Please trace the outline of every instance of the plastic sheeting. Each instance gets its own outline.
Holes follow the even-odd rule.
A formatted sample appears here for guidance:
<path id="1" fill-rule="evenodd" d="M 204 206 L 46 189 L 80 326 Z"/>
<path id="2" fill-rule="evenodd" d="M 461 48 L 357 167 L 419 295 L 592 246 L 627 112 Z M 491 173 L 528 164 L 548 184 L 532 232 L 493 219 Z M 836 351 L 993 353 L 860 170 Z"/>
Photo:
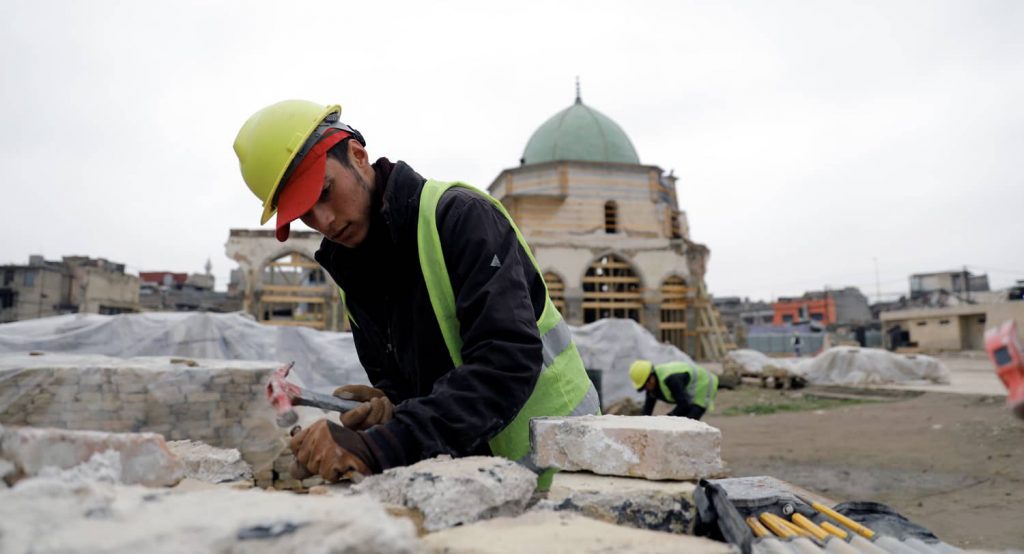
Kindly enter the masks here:
<path id="1" fill-rule="evenodd" d="M 327 332 L 298 327 L 277 327 L 260 324 L 242 313 L 222 314 L 192 312 L 188 313 L 148 313 L 111 316 L 91 314 L 73 314 L 0 325 L 0 354 L 36 351 L 75 354 L 96 354 L 124 358 L 143 356 L 169 356 L 189 358 L 261 361 L 280 363 L 296 361 L 293 373 L 304 386 L 322 392 L 331 392 L 340 384 L 354 383 L 369 384 L 358 359 L 351 334 Z"/>
<path id="2" fill-rule="evenodd" d="M 648 331 L 635 321 L 627 319 L 604 319 L 577 328 L 573 327 L 574 338 L 586 368 L 603 370 L 602 383 L 603 403 L 607 406 L 625 398 L 643 399 L 643 393 L 637 393 L 629 380 L 628 367 L 636 359 L 646 359 L 658 364 L 673 361 L 683 361 L 692 363 L 692 359 L 673 345 L 661 343 Z"/>
<path id="3" fill-rule="evenodd" d="M 811 384 L 823 385 L 827 384 L 850 385 L 904 383 L 916 381 L 928 381 L 940 384 L 950 384 L 950 372 L 946 366 L 933 357 L 921 355 L 900 355 L 885 350 L 842 346 L 829 349 L 814 358 L 801 361 L 796 367 L 798 373 Z"/>
<path id="4" fill-rule="evenodd" d="M 727 371 L 731 370 L 743 374 L 761 375 L 767 370 L 782 370 L 796 375 L 797 359 L 781 358 L 771 358 L 760 351 L 749 349 L 739 349 L 727 353 L 723 365 Z"/>
<path id="5" fill-rule="evenodd" d="M 0 325 L 0 354 L 36 351 L 75 354 L 99 354 L 116 357 L 167 356 L 191 358 L 266 361 L 280 363 L 296 361 L 293 373 L 304 386 L 322 392 L 329 392 L 341 384 L 368 382 L 358 359 L 351 334 L 320 331 L 302 327 L 277 327 L 260 324 L 242 313 L 224 314 L 190 312 L 186 313 L 152 313 L 116 315 L 75 314 Z M 572 329 L 586 368 L 603 370 L 602 391 L 604 403 L 609 404 L 627 397 L 640 398 L 629 382 L 627 368 L 634 359 L 648 359 L 655 363 L 692 360 L 675 346 L 661 343 L 646 329 L 633 320 L 607 319 Z"/>

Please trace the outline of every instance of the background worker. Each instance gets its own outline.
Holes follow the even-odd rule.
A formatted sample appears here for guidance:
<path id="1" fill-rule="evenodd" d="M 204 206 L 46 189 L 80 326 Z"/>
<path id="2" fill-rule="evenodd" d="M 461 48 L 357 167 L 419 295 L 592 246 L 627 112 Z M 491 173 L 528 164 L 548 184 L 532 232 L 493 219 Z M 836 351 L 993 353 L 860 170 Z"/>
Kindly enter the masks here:
<path id="1" fill-rule="evenodd" d="M 642 415 L 652 415 L 657 399 L 677 405 L 668 415 L 700 420 L 705 412 L 713 408 L 718 386 L 718 377 L 710 371 L 696 364 L 684 362 L 671 362 L 654 366 L 650 360 L 636 360 L 629 368 L 630 379 L 638 391 L 646 391 L 646 397 Z"/>
<path id="2" fill-rule="evenodd" d="M 599 413 L 598 396 L 588 379 L 566 323 L 550 301 L 541 271 L 511 219 L 496 200 L 469 186 L 424 179 L 404 162 L 370 158 L 361 133 L 339 121 L 340 107 L 290 99 L 257 111 L 241 128 L 234 144 L 244 181 L 263 204 L 262 224 L 277 214 L 276 237 L 287 241 L 290 222 L 298 219 L 324 236 L 315 258 L 339 286 L 352 327 L 357 354 L 373 386 L 347 385 L 335 391 L 340 396 L 365 402 L 361 407 L 342 416 L 342 426 L 323 418 L 299 433 L 290 441 L 300 467 L 333 482 L 351 471 L 368 474 L 438 455 L 497 455 L 528 464 L 530 417 Z"/>

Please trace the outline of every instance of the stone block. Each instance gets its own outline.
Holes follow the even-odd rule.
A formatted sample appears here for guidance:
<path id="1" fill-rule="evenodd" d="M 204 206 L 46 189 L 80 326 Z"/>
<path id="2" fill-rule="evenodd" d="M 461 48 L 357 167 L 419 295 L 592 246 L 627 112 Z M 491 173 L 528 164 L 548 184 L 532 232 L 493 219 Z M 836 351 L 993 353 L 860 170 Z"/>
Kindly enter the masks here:
<path id="1" fill-rule="evenodd" d="M 351 489 L 356 492 L 366 493 L 386 503 L 408 507 L 422 514 L 424 528 L 429 532 L 493 517 L 521 514 L 536 487 L 536 474 L 522 466 L 502 458 L 488 457 L 472 457 L 453 459 L 444 455 L 409 466 L 390 469 L 379 475 L 368 477 Z"/>
<path id="2" fill-rule="evenodd" d="M 412 522 L 390 516 L 379 502 L 366 496 L 320 495 L 296 495 L 250 489 L 237 491 L 226 486 L 194 487 L 201 490 L 158 490 L 99 483 L 77 488 L 50 481 L 34 488 L 30 483 L 42 478 L 23 480 L 10 490 L 0 493 L 0 530 L 4 552 L 23 552 L 79 554 L 102 552 L 107 554 L 201 552 L 266 553 L 358 553 L 407 554 L 422 552 Z"/>
<path id="3" fill-rule="evenodd" d="M 670 534 L 615 525 L 570 513 L 532 511 L 517 517 L 502 517 L 432 533 L 421 539 L 430 552 L 450 554 L 509 554 L 549 552 L 571 552 L 575 554 L 597 554 L 639 552 L 646 554 L 671 554 L 683 552 L 693 554 L 730 554 L 734 551 L 728 544 L 691 536 Z"/>
<path id="4" fill-rule="evenodd" d="M 36 475 L 45 467 L 67 469 L 87 461 L 94 454 L 112 450 L 118 452 L 123 470 L 123 482 L 129 484 L 142 484 L 152 486 L 170 486 L 180 481 L 184 474 L 184 465 L 167 447 L 162 436 L 149 433 L 109 433 L 90 431 L 76 431 L 47 428 L 0 427 L 0 457 L 12 461 L 21 473 L 28 476 Z"/>
<path id="5" fill-rule="evenodd" d="M 576 512 L 586 516 L 619 525 L 665 532 L 689 534 L 692 530 L 696 514 L 693 496 L 696 486 L 693 482 L 677 481 L 655 481 L 633 478 L 603 476 L 587 473 L 558 472 L 546 499 L 539 502 L 532 509 L 541 509 Z"/>
<path id="6" fill-rule="evenodd" d="M 704 423 L 686 418 L 666 416 L 608 416 L 595 416 L 536 418 L 531 421 L 531 440 L 535 465 L 542 467 L 554 467 L 570 471 L 588 471 L 599 474 L 652 479 L 689 480 L 717 476 L 723 473 L 720 451 L 721 434 L 719 430 Z"/>
<path id="7" fill-rule="evenodd" d="M 181 459 L 185 466 L 185 476 L 210 483 L 218 483 L 232 481 L 253 479 L 252 468 L 242 459 L 239 451 L 235 449 L 216 448 L 201 442 L 186 440 L 182 441 L 174 441 L 167 443 L 168 448 Z"/>

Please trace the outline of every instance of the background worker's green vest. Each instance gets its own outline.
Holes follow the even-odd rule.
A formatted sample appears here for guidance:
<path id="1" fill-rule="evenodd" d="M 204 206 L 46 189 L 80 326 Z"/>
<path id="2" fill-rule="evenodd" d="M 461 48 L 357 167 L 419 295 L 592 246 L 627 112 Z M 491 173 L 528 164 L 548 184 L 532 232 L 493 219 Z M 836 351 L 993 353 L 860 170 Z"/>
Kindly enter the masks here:
<path id="1" fill-rule="evenodd" d="M 529 422 L 533 417 L 570 415 L 585 397 L 591 386 L 569 328 L 545 291 L 545 305 L 537 324 L 543 347 L 543 359 L 540 376 L 531 395 L 515 417 L 505 428 L 488 442 L 493 453 L 514 461 L 522 460 L 530 451 Z M 427 180 L 420 195 L 417 235 L 420 263 L 430 299 L 449 353 L 456 368 L 463 364 L 461 353 L 463 344 L 456 312 L 455 296 L 446 267 L 436 221 L 437 205 L 443 193 L 453 186 L 463 187 L 489 200 L 508 220 L 518 239 L 539 274 L 541 270 L 522 235 L 501 203 L 483 192 L 461 183 L 448 183 Z"/>
<path id="2" fill-rule="evenodd" d="M 681 373 L 688 373 L 690 377 L 687 392 L 690 402 L 709 411 L 713 409 L 718 386 L 718 377 L 710 371 L 700 366 L 683 362 L 671 362 L 655 366 L 654 371 L 658 379 L 660 390 L 668 402 L 676 403 L 676 399 L 665 383 L 665 379 L 670 376 Z"/>

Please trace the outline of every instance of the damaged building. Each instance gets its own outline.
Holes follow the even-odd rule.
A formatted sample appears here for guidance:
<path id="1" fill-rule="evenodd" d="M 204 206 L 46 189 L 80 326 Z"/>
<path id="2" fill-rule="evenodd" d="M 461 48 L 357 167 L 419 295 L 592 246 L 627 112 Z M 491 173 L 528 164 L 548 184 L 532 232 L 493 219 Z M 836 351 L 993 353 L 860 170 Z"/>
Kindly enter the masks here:
<path id="1" fill-rule="evenodd" d="M 139 311 L 139 277 L 125 273 L 125 266 L 102 258 L 91 258 L 84 256 L 64 256 L 61 261 L 49 261 L 38 255 L 31 255 L 27 265 L 12 265 L 0 266 L 0 323 L 17 321 L 71 313 L 94 313 L 111 315 Z"/>

